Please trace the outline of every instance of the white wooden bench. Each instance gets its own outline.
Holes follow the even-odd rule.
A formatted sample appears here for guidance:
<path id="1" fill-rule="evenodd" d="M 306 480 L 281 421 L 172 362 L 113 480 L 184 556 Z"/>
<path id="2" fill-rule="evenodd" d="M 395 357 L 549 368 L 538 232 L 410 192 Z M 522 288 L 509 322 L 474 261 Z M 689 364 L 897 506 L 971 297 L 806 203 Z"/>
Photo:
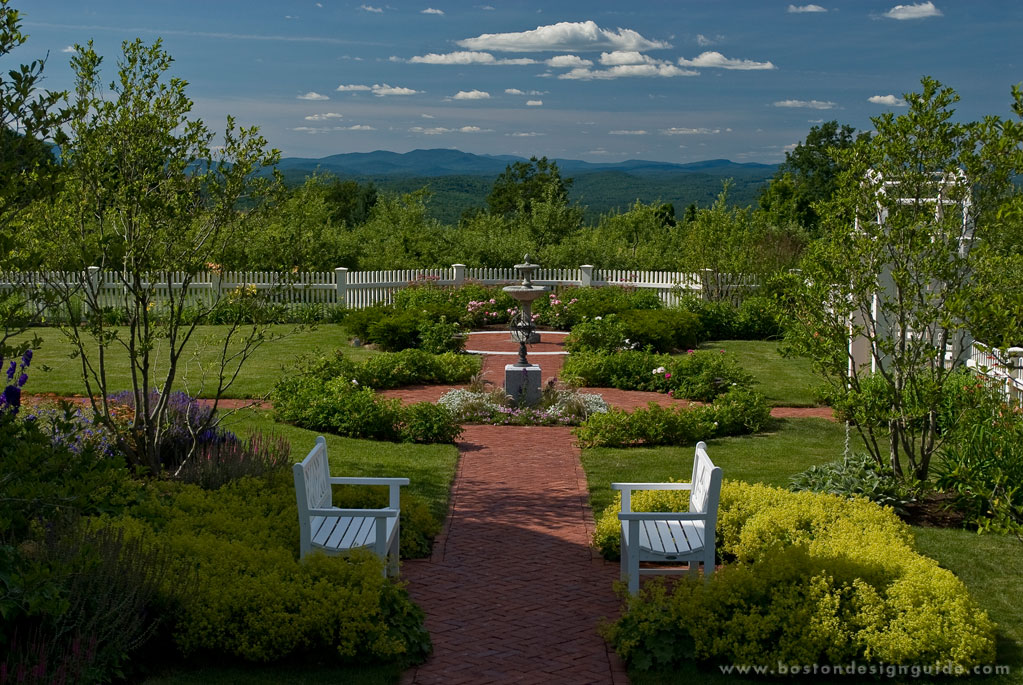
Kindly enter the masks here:
<path id="1" fill-rule="evenodd" d="M 300 549 L 302 558 L 314 550 L 320 550 L 327 554 L 335 555 L 348 550 L 369 548 L 382 559 L 389 560 L 384 573 L 396 574 L 398 569 L 400 526 L 400 487 L 410 483 L 406 478 L 330 477 L 326 440 L 320 435 L 307 457 L 293 467 L 300 528 Z M 389 503 L 385 509 L 343 509 L 332 506 L 332 484 L 367 485 L 385 485 L 389 487 Z"/>
<path id="2" fill-rule="evenodd" d="M 708 580 L 715 567 L 715 533 L 722 475 L 722 468 L 714 466 L 707 454 L 704 441 L 696 445 L 691 483 L 613 483 L 612 488 L 621 491 L 621 579 L 627 580 L 630 593 L 638 593 L 640 575 L 659 575 L 685 573 L 695 573 L 701 561 L 704 566 L 704 578 Z M 662 512 L 635 512 L 631 505 L 631 495 L 633 490 L 690 490 L 689 511 L 676 513 Z M 640 562 L 659 562 L 678 566 L 685 561 L 689 570 L 640 568 Z"/>

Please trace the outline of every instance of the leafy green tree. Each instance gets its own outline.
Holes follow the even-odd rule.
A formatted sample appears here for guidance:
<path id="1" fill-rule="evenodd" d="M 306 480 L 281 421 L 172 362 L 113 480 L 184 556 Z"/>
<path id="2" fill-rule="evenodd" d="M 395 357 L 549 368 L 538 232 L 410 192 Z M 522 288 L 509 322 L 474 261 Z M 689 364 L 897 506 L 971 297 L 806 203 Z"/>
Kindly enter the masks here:
<path id="1" fill-rule="evenodd" d="M 497 215 L 508 215 L 520 212 L 530 214 L 534 202 L 552 202 L 568 205 L 568 191 L 574 179 L 563 179 L 556 162 L 541 158 L 532 157 L 528 162 L 517 162 L 507 166 L 505 171 L 496 179 L 486 201 L 488 212 Z"/>
<path id="2" fill-rule="evenodd" d="M 422 268 L 432 268 L 449 262 L 453 242 L 452 231 L 429 216 L 427 205 L 430 197 L 429 191 L 425 188 L 415 192 L 398 195 L 386 194 L 380 197 L 370 212 L 370 219 L 357 229 L 354 234 L 362 250 L 359 265 L 360 269 L 377 270 Z"/>
<path id="3" fill-rule="evenodd" d="M 759 198 L 760 207 L 769 212 L 777 223 L 795 223 L 814 235 L 818 233 L 820 222 L 816 204 L 829 199 L 835 191 L 838 177 L 843 168 L 839 151 L 850 149 L 857 140 L 869 137 L 867 133 L 856 134 L 855 127 L 830 121 L 811 128 L 805 139 L 791 151 L 786 153 L 786 159 Z"/>
<path id="4" fill-rule="evenodd" d="M 55 108 L 63 93 L 40 90 L 45 62 L 44 58 L 8 69 L 5 60 L 3 70 L 0 74 L 0 275 L 22 266 L 24 233 L 21 229 L 21 212 L 32 199 L 51 192 L 56 170 L 53 154 L 45 141 L 62 119 L 62 113 Z M 25 332 L 36 316 L 30 300 L 17 292 L 0 293 L 0 356 L 7 358 L 18 356 L 29 346 L 38 347 L 39 339 L 10 345 L 11 338 Z M 21 32 L 21 14 L 10 6 L 9 0 L 0 0 L 0 58 L 4 58 L 27 41 L 27 36 Z"/>
<path id="5" fill-rule="evenodd" d="M 780 227 L 769 221 L 763 212 L 728 205 L 728 198 L 731 182 L 726 181 L 716 201 L 711 207 L 697 210 L 693 218 L 679 226 L 676 232 L 677 237 L 670 253 L 675 255 L 675 269 L 704 273 L 704 297 L 713 300 L 738 299 L 748 290 L 741 284 L 752 284 L 765 281 L 768 277 L 794 265 L 805 241 L 801 232 L 790 227 Z"/>
<path id="6" fill-rule="evenodd" d="M 907 479 L 925 480 L 942 439 L 939 411 L 955 361 L 945 351 L 961 347 L 968 332 L 971 300 L 979 295 L 975 279 L 980 253 L 973 248 L 996 228 L 998 211 L 1016 191 L 1011 178 L 1023 168 L 1023 124 L 990 116 L 979 122 L 959 123 L 952 118 L 958 94 L 929 77 L 922 79 L 922 92 L 907 94 L 908 112 L 897 117 L 889 113 L 873 119 L 875 136 L 858 140 L 835 157 L 841 170 L 834 198 L 821 206 L 828 236 L 814 245 L 802 263 L 803 273 L 782 310 L 790 316 L 789 336 L 796 349 L 808 356 L 830 385 L 837 409 L 853 422 L 875 460 Z M 1013 88 L 1015 114 L 1023 114 L 1023 91 Z"/>
<path id="7" fill-rule="evenodd" d="M 97 419 L 113 431 L 120 446 L 136 465 L 160 472 L 160 448 L 168 429 L 168 410 L 172 392 L 181 384 L 177 374 L 188 344 L 196 336 L 197 325 L 214 309 L 234 314 L 224 338 L 218 342 L 219 364 L 202 372 L 208 388 L 188 388 L 220 399 L 253 349 L 267 339 L 265 327 L 243 323 L 259 316 L 259 299 L 249 290 L 221 296 L 217 288 L 206 298 L 189 293 L 196 276 L 222 260 L 230 243 L 242 240 L 272 182 L 254 172 L 277 162 L 277 151 L 265 152 L 266 143 L 255 128 L 237 128 L 230 116 L 220 145 L 214 146 L 215 136 L 201 120 L 188 118 L 192 104 L 185 94 L 186 82 L 166 75 L 173 61 L 158 41 L 150 46 L 139 40 L 124 43 L 116 80 L 105 90 L 100 72 L 101 60 L 91 46 L 79 47 L 71 62 L 76 76 L 67 129 L 58 135 L 64 169 L 62 186 L 54 201 L 37 203 L 33 208 L 37 237 L 51 268 L 64 270 L 64 276 L 50 276 L 49 289 L 68 316 L 65 331 L 74 347 Z M 115 419 L 108 397 L 112 392 L 106 362 L 112 354 L 126 355 L 130 363 L 135 411 L 128 425 Z M 112 277 L 122 294 L 114 308 L 100 298 L 97 281 Z M 242 213 L 237 205 L 243 197 L 256 208 Z M 116 314 L 126 325 L 110 326 L 110 317 Z"/>
<path id="8" fill-rule="evenodd" d="M 378 200 L 378 191 L 372 182 L 362 185 L 353 180 L 342 180 L 334 178 L 326 183 L 325 201 L 330 209 L 330 219 L 334 226 L 357 226 L 366 222 L 370 216 L 370 212 Z"/>

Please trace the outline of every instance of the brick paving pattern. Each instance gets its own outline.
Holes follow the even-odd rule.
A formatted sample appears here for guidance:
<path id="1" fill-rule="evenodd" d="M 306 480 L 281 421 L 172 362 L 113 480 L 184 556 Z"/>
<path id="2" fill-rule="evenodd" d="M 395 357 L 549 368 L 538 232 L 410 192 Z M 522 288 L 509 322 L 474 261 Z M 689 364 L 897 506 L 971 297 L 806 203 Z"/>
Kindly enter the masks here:
<path id="1" fill-rule="evenodd" d="M 593 525 L 585 479 L 569 429 L 558 427 L 468 426 L 458 446 L 461 453 L 445 532 L 437 539 L 431 560 L 404 562 L 402 572 L 414 600 L 425 610 L 435 652 L 426 663 L 406 673 L 402 683 L 418 685 L 473 683 L 628 683 L 623 664 L 596 633 L 600 620 L 617 616 L 618 602 L 611 589 L 619 565 L 603 561 L 589 546 Z"/>

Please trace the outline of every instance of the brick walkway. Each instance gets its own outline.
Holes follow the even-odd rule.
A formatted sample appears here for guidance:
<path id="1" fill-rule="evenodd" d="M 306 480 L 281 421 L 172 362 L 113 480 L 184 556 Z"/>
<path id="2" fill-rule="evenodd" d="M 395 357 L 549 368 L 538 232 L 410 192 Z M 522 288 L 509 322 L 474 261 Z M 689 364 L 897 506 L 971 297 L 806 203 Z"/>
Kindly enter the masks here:
<path id="1" fill-rule="evenodd" d="M 568 427 L 467 426 L 458 447 L 461 452 L 446 529 L 436 541 L 432 559 L 404 562 L 402 571 L 412 597 L 427 613 L 426 623 L 434 643 L 434 653 L 426 663 L 406 673 L 402 683 L 419 685 L 473 683 L 628 683 L 623 664 L 596 633 L 600 620 L 617 616 L 618 602 L 611 589 L 619 566 L 604 561 L 589 546 L 594 522 L 590 511 L 585 478 Z"/>

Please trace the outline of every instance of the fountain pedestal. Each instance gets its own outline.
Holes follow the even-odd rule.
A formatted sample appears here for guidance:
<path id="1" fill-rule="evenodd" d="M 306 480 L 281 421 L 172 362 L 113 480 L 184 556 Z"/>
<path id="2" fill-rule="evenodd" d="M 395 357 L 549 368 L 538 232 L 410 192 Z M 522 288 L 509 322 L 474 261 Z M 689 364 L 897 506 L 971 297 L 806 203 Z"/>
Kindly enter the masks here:
<path id="1" fill-rule="evenodd" d="M 528 253 L 523 263 L 514 266 L 523 276 L 522 284 L 506 286 L 502 289 L 519 303 L 519 311 L 510 327 L 513 341 L 519 342 L 519 360 L 515 363 L 506 365 L 504 386 L 506 394 L 512 397 L 516 406 L 529 406 L 537 403 L 540 397 L 541 377 L 540 366 L 527 361 L 526 344 L 540 341 L 532 321 L 531 303 L 545 292 L 543 288 L 532 285 L 531 276 L 538 266 L 529 262 Z"/>
<path id="2" fill-rule="evenodd" d="M 539 401 L 541 394 L 541 367 L 536 364 L 530 364 L 526 366 L 519 366 L 515 364 L 506 364 L 505 369 L 505 392 L 514 399 L 515 405 L 519 407 L 536 405 Z"/>

